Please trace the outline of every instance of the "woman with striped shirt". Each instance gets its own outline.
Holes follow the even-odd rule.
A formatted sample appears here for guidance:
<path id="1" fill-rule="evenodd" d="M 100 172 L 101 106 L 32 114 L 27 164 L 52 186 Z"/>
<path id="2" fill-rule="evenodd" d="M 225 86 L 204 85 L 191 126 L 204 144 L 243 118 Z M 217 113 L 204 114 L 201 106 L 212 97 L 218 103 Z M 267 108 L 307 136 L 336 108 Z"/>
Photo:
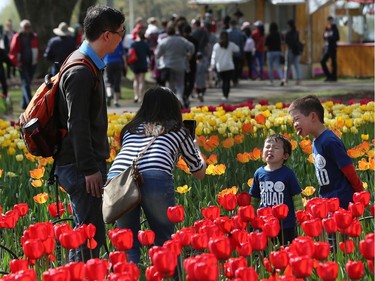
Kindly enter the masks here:
<path id="1" fill-rule="evenodd" d="M 175 205 L 173 171 L 179 156 L 182 156 L 194 177 L 201 179 L 205 177 L 206 166 L 195 140 L 189 135 L 189 131 L 183 126 L 180 104 L 176 96 L 168 87 L 155 87 L 147 90 L 144 96 L 143 103 L 133 119 L 123 128 L 121 133 L 122 147 L 109 170 L 108 179 L 112 178 L 123 171 L 131 165 L 132 161 L 143 150 L 153 137 L 158 136 L 137 163 L 138 168 L 142 174 L 144 182 L 140 189 L 142 197 L 140 205 L 116 221 L 118 227 L 131 229 L 133 233 L 133 247 L 127 252 L 129 260 L 137 264 L 140 260 L 140 246 L 137 236 L 141 227 L 140 218 L 142 208 L 150 227 L 155 233 L 155 245 L 161 245 L 170 238 L 174 231 L 174 224 L 169 221 L 167 214 L 168 207 Z"/>

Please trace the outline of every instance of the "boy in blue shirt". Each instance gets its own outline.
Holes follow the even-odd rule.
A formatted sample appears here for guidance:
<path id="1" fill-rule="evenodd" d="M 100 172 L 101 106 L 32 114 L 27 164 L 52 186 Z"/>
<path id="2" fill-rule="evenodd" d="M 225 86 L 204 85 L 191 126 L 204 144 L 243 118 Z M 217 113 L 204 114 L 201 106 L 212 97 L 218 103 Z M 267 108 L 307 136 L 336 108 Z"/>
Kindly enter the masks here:
<path id="1" fill-rule="evenodd" d="M 347 209 L 349 204 L 352 200 L 354 192 L 358 192 L 363 190 L 363 185 L 356 172 L 351 159 L 348 155 L 345 146 L 341 139 L 336 136 L 333 132 L 325 127 L 324 122 L 324 109 L 319 100 L 316 96 L 309 95 L 293 101 L 288 110 L 292 118 L 293 125 L 298 135 L 305 137 L 310 134 L 314 137 L 313 144 L 313 150 L 314 164 L 317 178 L 320 186 L 319 193 L 320 197 L 327 198 L 337 197 L 340 201 L 340 207 Z"/>
<path id="2" fill-rule="evenodd" d="M 290 168 L 284 165 L 285 161 L 290 157 L 292 150 L 291 143 L 283 136 L 279 134 L 274 134 L 269 136 L 265 140 L 262 153 L 262 157 L 266 163 L 266 166 L 258 168 L 255 173 L 253 183 L 250 190 L 252 206 L 256 209 L 259 207 L 271 207 L 275 205 L 286 204 L 289 209 L 287 217 L 282 221 L 283 227 L 278 236 L 280 242 L 284 245 L 291 243 L 296 236 L 295 230 L 296 222 L 295 211 L 303 209 L 301 193 L 302 191 L 295 174 Z"/>

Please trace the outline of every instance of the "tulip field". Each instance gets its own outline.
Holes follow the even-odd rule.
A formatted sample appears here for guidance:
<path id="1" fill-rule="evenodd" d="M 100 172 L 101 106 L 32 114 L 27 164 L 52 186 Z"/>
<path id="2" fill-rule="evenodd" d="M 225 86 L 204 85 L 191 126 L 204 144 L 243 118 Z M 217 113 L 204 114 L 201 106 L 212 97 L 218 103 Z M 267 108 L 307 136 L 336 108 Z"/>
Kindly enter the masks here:
<path id="1" fill-rule="evenodd" d="M 372 100 L 349 101 L 345 104 L 335 100 L 322 101 L 325 111 L 325 125 L 343 140 L 364 187 L 364 191 L 355 193 L 348 209 L 341 209 L 337 198 L 324 199 L 318 197 L 319 187 L 315 175 L 312 154 L 312 138 L 303 138 L 296 135 L 287 109 L 288 105 L 281 102 L 273 104 L 263 100 L 256 103 L 250 101 L 236 106 L 226 105 L 215 107 L 196 107 L 183 112 L 183 119 L 195 119 L 197 123 L 196 133 L 199 146 L 207 164 L 206 177 L 200 181 L 190 175 L 186 164 L 180 157 L 174 170 L 176 206 L 168 209 L 168 217 L 175 225 L 175 232 L 169 240 L 159 247 L 154 245 L 155 236 L 145 221 L 137 238 L 142 246 L 141 264 L 136 264 L 127 261 L 126 250 L 132 247 L 133 235 L 130 230 L 108 225 L 107 240 L 107 250 L 103 247 L 100 258 L 93 258 L 85 262 L 69 262 L 68 249 L 75 249 L 86 243 L 89 248 L 96 248 L 95 227 L 90 224 L 72 230 L 72 216 L 68 197 L 62 188 L 47 184 L 53 159 L 32 156 L 28 152 L 19 134 L 19 128 L 15 122 L 0 120 L 0 280 L 42 280 L 49 281 L 90 280 L 179 280 L 200 281 L 223 280 L 289 280 L 374 280 L 375 239 L 374 230 L 374 180 L 375 160 L 374 123 L 375 119 L 374 104 Z M 264 164 L 261 155 L 264 138 L 272 133 L 281 133 L 291 141 L 293 152 L 285 164 L 294 171 L 303 190 L 302 195 L 305 209 L 296 212 L 298 237 L 287 246 L 281 246 L 277 238 L 280 228 L 280 223 L 288 210 L 286 205 L 277 205 L 271 208 L 254 209 L 250 204 L 249 188 L 255 171 Z M 136 113 L 109 114 L 108 136 L 111 147 L 110 157 L 107 161 L 110 166 L 120 148 L 119 132 Z"/>

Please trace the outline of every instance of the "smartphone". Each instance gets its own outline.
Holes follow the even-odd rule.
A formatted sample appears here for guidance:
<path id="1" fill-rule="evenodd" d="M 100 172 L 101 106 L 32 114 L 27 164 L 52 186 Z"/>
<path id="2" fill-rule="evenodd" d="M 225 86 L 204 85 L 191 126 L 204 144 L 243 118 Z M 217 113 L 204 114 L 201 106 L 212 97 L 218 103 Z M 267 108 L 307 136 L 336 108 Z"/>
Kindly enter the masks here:
<path id="1" fill-rule="evenodd" d="M 183 125 L 188 129 L 190 134 L 193 139 L 195 139 L 195 134 L 196 124 L 196 120 L 183 120 Z"/>

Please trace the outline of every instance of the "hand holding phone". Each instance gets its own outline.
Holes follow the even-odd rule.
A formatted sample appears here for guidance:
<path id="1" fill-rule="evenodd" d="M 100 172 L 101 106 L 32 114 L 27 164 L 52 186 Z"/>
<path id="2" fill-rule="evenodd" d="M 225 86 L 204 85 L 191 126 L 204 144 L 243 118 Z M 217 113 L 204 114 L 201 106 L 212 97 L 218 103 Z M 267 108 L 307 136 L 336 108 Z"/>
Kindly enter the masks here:
<path id="1" fill-rule="evenodd" d="M 194 120 L 184 120 L 183 123 L 184 126 L 188 129 L 190 134 L 193 139 L 195 139 L 195 133 L 196 125 L 196 121 Z"/>

